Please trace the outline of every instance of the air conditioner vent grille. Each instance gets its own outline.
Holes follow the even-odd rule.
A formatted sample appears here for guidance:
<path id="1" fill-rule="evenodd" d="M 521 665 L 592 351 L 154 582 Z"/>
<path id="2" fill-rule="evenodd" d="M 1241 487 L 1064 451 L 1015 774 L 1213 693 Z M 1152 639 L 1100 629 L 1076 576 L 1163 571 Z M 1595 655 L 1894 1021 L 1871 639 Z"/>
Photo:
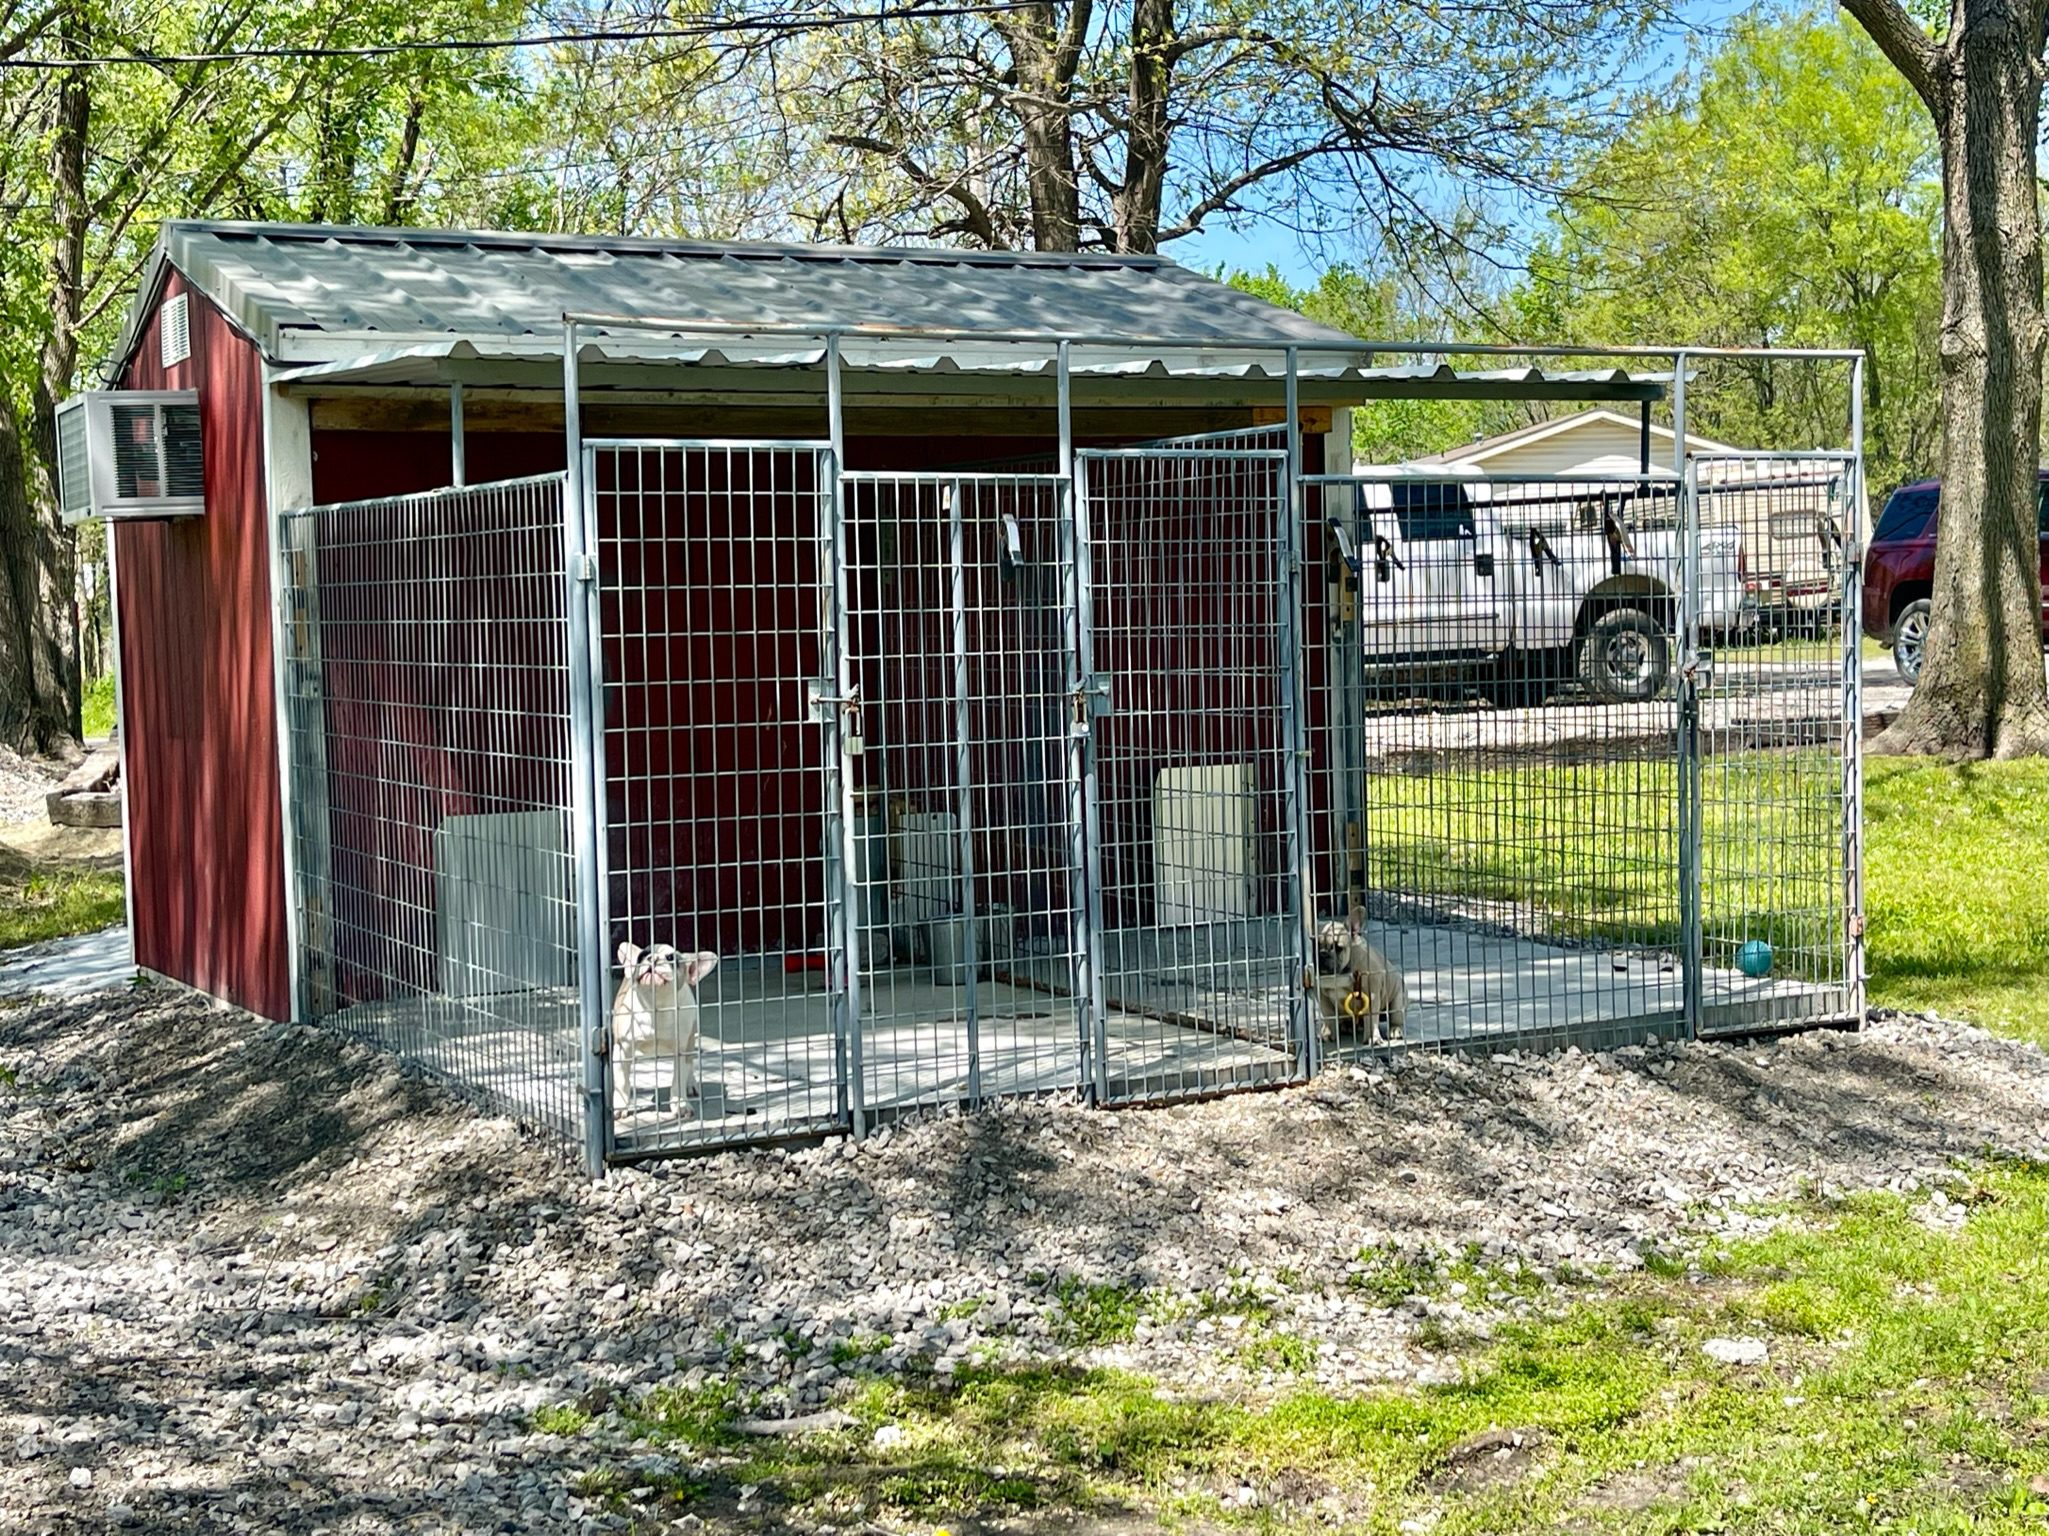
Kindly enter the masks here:
<path id="1" fill-rule="evenodd" d="M 78 396 L 60 407 L 58 422 L 60 487 L 64 515 L 73 522 L 92 517 L 147 519 L 199 516 L 204 512 L 204 474 L 201 415 L 196 391 L 99 391 Z"/>

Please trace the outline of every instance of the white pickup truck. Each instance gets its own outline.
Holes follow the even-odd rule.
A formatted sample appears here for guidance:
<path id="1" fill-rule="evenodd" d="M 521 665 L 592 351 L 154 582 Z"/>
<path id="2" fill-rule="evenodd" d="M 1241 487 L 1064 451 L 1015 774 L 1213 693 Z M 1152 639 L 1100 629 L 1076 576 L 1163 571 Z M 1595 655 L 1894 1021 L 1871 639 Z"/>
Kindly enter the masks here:
<path id="1" fill-rule="evenodd" d="M 1659 696 L 1668 682 L 1680 612 L 1681 532 L 1677 487 L 1669 481 L 1488 481 L 1434 465 L 1427 473 L 1405 468 L 1355 470 L 1347 516 L 1340 513 L 1342 491 L 1325 502 L 1357 577 L 1359 627 L 1368 674 L 1448 672 L 1544 691 L 1569 682 L 1608 702 L 1642 702 Z M 1701 625 L 1715 638 L 1742 633 L 1756 624 L 1755 598 L 1747 598 L 1739 527 L 1712 517 L 1712 502 L 1704 498 L 1700 548 Z"/>

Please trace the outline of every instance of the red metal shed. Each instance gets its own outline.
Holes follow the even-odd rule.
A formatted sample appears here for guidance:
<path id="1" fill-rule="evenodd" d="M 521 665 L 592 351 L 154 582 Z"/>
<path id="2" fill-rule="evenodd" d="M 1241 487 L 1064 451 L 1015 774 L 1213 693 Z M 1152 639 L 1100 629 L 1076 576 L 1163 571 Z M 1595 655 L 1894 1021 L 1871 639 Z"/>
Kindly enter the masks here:
<path id="1" fill-rule="evenodd" d="M 1043 326 L 1136 334 L 1210 327 L 1220 343 L 1332 339 L 1336 334 L 1154 258 L 1008 256 L 174 222 L 166 227 L 119 348 L 114 376 L 122 390 L 196 390 L 202 426 L 205 515 L 166 521 L 123 520 L 114 527 L 137 963 L 272 1019 L 293 1013 L 288 841 L 281 799 L 271 514 L 292 506 L 348 502 L 561 470 L 563 413 L 552 329 L 564 306 L 689 310 L 717 322 L 786 322 L 834 302 L 850 324 L 973 320 L 992 332 Z M 1052 449 L 1051 395 L 1019 388 L 1015 374 L 963 375 L 951 355 L 897 366 L 849 401 L 847 464 L 874 470 L 1043 459 Z M 627 379 L 632 349 L 614 345 L 617 386 L 587 392 L 584 433 L 686 430 L 691 436 L 817 435 L 822 395 L 790 387 L 771 365 L 792 360 L 787 342 L 724 346 L 719 368 L 649 390 L 646 371 Z M 1103 445 L 1277 420 L 1280 385 L 1225 365 L 1202 384 L 1109 376 L 1076 400 L 1077 442 Z M 1324 381 L 1305 387 L 1306 468 L 1322 467 L 1322 436 L 1357 387 Z M 806 810 L 757 855 L 773 863 L 782 838 L 817 839 L 816 785 L 794 769 L 774 799 Z M 158 316 L 182 298 L 189 356 L 167 363 Z M 749 664 L 735 651 L 712 669 L 736 677 Z M 744 645 L 734 625 L 697 643 Z M 908 371 L 929 381 L 922 394 L 897 381 Z"/>

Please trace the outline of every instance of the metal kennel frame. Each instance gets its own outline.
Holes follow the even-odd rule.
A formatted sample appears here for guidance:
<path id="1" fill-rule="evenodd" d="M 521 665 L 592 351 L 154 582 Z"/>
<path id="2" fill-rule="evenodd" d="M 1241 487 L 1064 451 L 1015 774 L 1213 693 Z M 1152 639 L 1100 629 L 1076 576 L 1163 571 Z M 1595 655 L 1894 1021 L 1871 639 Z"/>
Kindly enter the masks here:
<path id="1" fill-rule="evenodd" d="M 577 995 L 586 898 L 575 878 L 585 856 L 574 835 L 573 786 L 587 746 L 566 646 L 563 479 L 561 475 L 287 512 L 278 519 L 284 721 L 290 774 L 286 810 L 296 872 L 291 914 L 302 1015 L 372 1042 L 502 1111 L 580 1143 L 586 1108 L 576 1082 L 584 1012 Z"/>
<path id="2" fill-rule="evenodd" d="M 952 334 L 740 327 L 583 315 L 564 318 L 565 474 L 280 515 L 295 944 L 301 1013 L 360 1033 L 579 1145 L 587 1165 L 868 1128 L 890 1115 L 1039 1092 L 1131 1105 L 1304 1080 L 1329 1062 L 1420 1048 L 1497 1048 L 1780 1029 L 1862 1018 L 1857 538 L 1840 537 L 1838 622 L 1757 645 L 1731 611 L 1727 511 L 1820 494 L 1842 535 L 1863 503 L 1858 354 L 1778 352 L 1851 373 L 1848 450 L 1705 457 L 1578 480 L 1305 467 L 1299 392 L 1305 357 L 1586 355 L 1586 349 L 1301 345 L 1271 349 L 1285 405 L 1279 425 L 1078 450 L 1071 403 L 1076 352 L 1140 345 L 1108 337 L 970 336 L 1041 353 L 1053 376 L 1057 452 L 1028 466 L 851 469 L 843 437 L 846 343 Z M 678 338 L 785 335 L 817 344 L 824 434 L 784 439 L 583 438 L 579 342 L 598 329 Z M 660 1049 L 633 1057 L 610 1026 L 622 942 L 716 957 Z M 1319 938 L 1354 909 L 1407 986 L 1403 1032 L 1319 967 Z M 1726 353 L 1624 348 L 1600 355 L 1668 359 L 1680 445 L 1690 367 Z M 1215 351 L 1215 341 L 1143 340 L 1159 355 Z"/>

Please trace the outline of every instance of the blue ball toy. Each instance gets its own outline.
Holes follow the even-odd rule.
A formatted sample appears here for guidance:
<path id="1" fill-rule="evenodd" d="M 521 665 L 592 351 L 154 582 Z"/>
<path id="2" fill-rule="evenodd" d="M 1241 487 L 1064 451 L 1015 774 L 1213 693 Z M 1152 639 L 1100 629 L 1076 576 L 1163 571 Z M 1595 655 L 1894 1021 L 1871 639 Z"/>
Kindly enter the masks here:
<path id="1" fill-rule="evenodd" d="M 1763 978 L 1771 971 L 1773 963 L 1773 950 L 1769 943 L 1761 940 L 1753 939 L 1743 943 L 1737 951 L 1736 964 L 1743 974 L 1752 978 Z"/>

